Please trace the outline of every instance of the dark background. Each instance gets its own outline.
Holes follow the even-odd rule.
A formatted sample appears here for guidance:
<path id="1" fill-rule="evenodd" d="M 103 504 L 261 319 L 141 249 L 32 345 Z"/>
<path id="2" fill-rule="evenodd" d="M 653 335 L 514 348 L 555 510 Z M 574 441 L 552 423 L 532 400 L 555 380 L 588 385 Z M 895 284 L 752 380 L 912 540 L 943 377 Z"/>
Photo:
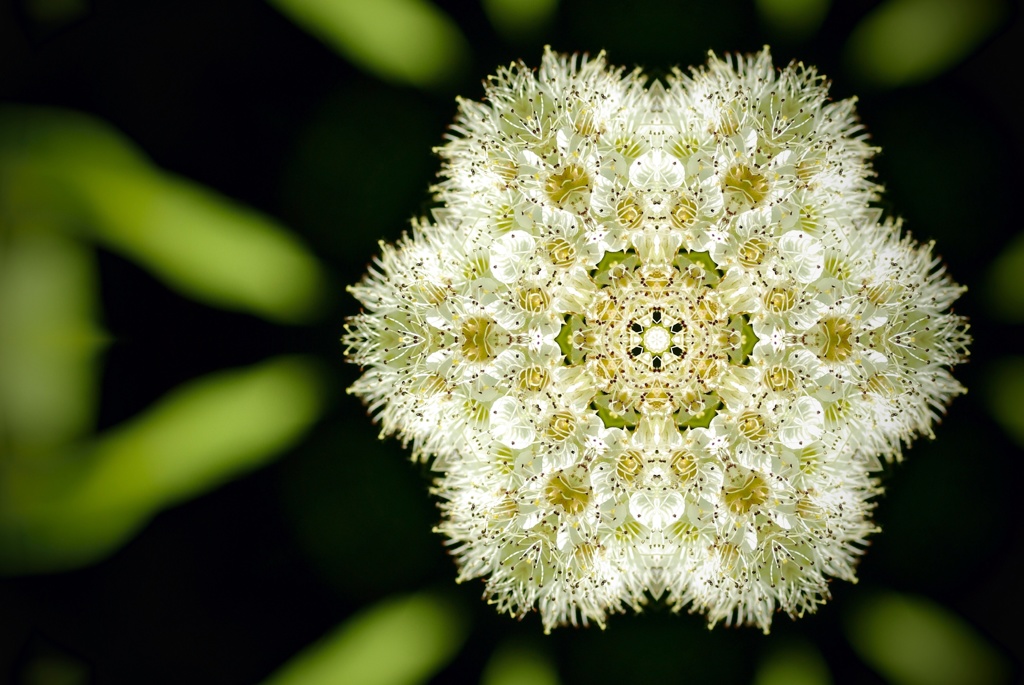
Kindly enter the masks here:
<path id="1" fill-rule="evenodd" d="M 472 633 L 459 655 L 434 682 L 475 682 L 495 647 L 512 636 L 531 641 L 555 660 L 564 684 L 659 681 L 750 682 L 759 658 L 787 640 L 809 640 L 821 650 L 837 683 L 882 682 L 847 643 L 844 620 L 860 593 L 890 589 L 929 597 L 962 617 L 1005 654 L 1019 678 L 1024 648 L 1015 637 L 1022 612 L 1020 512 L 1021 452 L 990 417 L 986 399 L 992 360 L 1019 351 L 1020 327 L 992 317 L 985 284 L 988 267 L 1020 227 L 1018 205 L 1023 121 L 1013 102 L 1022 93 L 1020 4 L 1009 6 L 999 29 L 958 65 L 924 84 L 882 90 L 847 68 L 842 51 L 853 26 L 878 3 L 865 0 L 835 2 L 817 33 L 799 40 L 769 30 L 750 1 L 660 3 L 565 0 L 548 30 L 517 42 L 501 37 L 477 5 L 439 1 L 470 41 L 472 63 L 446 85 L 430 90 L 391 85 L 355 67 L 264 2 L 96 0 L 65 19 L 41 22 L 26 3 L 0 4 L 0 101 L 75 109 L 111 123 L 160 166 L 273 216 L 300 236 L 330 270 L 332 296 L 327 310 L 311 325 L 287 327 L 205 306 L 174 293 L 137 265 L 98 249 L 103 325 L 114 339 L 104 356 L 99 431 L 131 417 L 181 382 L 283 353 L 303 353 L 322 359 L 332 392 L 322 419 L 299 445 L 268 466 L 157 516 L 140 534 L 108 559 L 78 571 L 0 579 L 0 682 L 37 683 L 40 661 L 66 660 L 84 683 L 256 683 L 353 613 L 383 597 L 430 587 L 452 595 L 471 617 Z M 427 492 L 431 475 L 392 440 L 381 443 L 361 404 L 343 392 L 359 372 L 344 362 L 339 337 L 356 304 L 343 287 L 361 277 L 381 238 L 392 240 L 432 203 L 428 189 L 439 164 L 432 151 L 455 114 L 454 95 L 480 98 L 483 77 L 516 58 L 537 65 L 545 42 L 563 52 L 608 50 L 610 62 L 661 74 L 673 66 L 701 65 L 708 52 L 747 52 L 771 42 L 777 65 L 799 58 L 831 76 L 836 99 L 858 94 L 860 115 L 882 152 L 876 161 L 887 213 L 902 215 L 917 240 L 934 240 L 952 275 L 970 288 L 956 308 L 972 322 L 972 359 L 955 373 L 972 392 L 954 402 L 934 441 L 922 439 L 882 476 L 887 488 L 875 516 L 882 528 L 859 567 L 860 584 L 834 583 L 834 602 L 798 622 L 779 617 L 768 639 L 754 629 L 706 629 L 703 620 L 653 605 L 641 615 L 612 616 L 607 630 L 568 628 L 542 639 L 536 615 L 516 623 L 480 601 L 481 582 L 454 585 L 455 567 L 432 528 L 439 515 Z"/>

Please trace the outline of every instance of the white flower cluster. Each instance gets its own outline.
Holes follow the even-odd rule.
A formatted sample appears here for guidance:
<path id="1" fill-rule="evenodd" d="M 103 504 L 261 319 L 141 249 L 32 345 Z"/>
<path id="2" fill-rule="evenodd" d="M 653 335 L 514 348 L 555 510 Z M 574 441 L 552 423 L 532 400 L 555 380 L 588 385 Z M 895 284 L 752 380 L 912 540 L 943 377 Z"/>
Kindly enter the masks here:
<path id="1" fill-rule="evenodd" d="M 948 370 L 966 356 L 967 323 L 948 309 L 961 292 L 930 253 L 870 206 L 878 196 L 869 164 L 873 152 L 856 120 L 853 101 L 829 102 L 825 79 L 800 63 L 776 70 L 767 49 L 753 56 L 711 61 L 688 75 L 677 70 L 663 83 L 607 66 L 604 60 L 545 54 L 539 72 L 515 64 L 489 80 L 485 102 L 462 101 L 449 141 L 438 150 L 445 161 L 432 220 L 420 220 L 396 246 L 386 245 L 370 274 L 351 290 L 365 308 L 347 326 L 348 356 L 366 371 L 350 390 L 365 400 L 387 434 L 411 444 L 417 458 L 432 458 L 444 517 L 439 530 L 448 536 L 463 579 L 484 577 L 488 599 L 515 617 L 539 609 L 546 631 L 559 624 L 604 623 L 607 615 L 664 596 L 673 607 L 705 612 L 710 623 L 752 623 L 767 631 L 776 610 L 796 617 L 826 601 L 830 577 L 854 581 L 856 561 L 874 527 L 870 517 L 880 456 L 892 460 L 962 389 Z"/>

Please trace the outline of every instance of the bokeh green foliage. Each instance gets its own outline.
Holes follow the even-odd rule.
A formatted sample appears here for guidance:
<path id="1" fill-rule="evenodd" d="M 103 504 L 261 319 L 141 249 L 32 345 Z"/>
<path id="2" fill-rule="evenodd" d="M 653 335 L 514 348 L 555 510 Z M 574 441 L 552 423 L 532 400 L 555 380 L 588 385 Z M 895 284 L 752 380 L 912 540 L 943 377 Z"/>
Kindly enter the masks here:
<path id="1" fill-rule="evenodd" d="M 830 0 L 756 0 L 755 5 L 762 19 L 772 33 L 783 37 L 788 40 L 794 40 L 806 38 L 819 29 L 827 14 L 831 4 Z"/>
<path id="2" fill-rule="evenodd" d="M 468 630 L 463 610 L 451 600 L 438 595 L 422 593 L 410 596 L 389 598 L 379 602 L 343 623 L 336 630 L 302 652 L 267 680 L 263 685 L 333 685 L 344 683 L 367 685 L 415 685 L 425 682 L 453 658 L 466 638 Z"/>
<path id="3" fill-rule="evenodd" d="M 355 63 L 386 80 L 398 84 L 409 84 L 424 87 L 434 87 L 450 83 L 468 64 L 470 47 L 455 22 L 429 0 L 337 0 L 329 3 L 318 0 L 270 0 L 274 6 L 298 24 Z"/>
<path id="4" fill-rule="evenodd" d="M 128 141 L 102 122 L 76 113 L 41 108 L 8 106 L 0 110 L 0 155 L 4 175 L 3 206 L 15 228 L 42 224 L 48 228 L 94 242 L 138 262 L 185 295 L 219 307 L 247 311 L 277 321 L 295 323 L 315 317 L 323 292 L 323 274 L 321 265 L 296 238 L 272 220 L 200 186 L 153 167 Z"/>
<path id="5" fill-rule="evenodd" d="M 482 6 L 495 30 L 508 40 L 516 42 L 542 34 L 553 23 L 558 7 L 558 0 L 482 0 Z"/>
<path id="6" fill-rule="evenodd" d="M 851 72 L 871 84 L 883 87 L 893 87 L 922 82 L 939 75 L 960 62 L 998 27 L 1008 9 L 1004 0 L 886 0 L 865 17 L 850 36 L 846 51 Z"/>
<path id="7" fill-rule="evenodd" d="M 97 277 L 89 249 L 59 234 L 31 227 L 16 233 L 7 219 L 0 218 L 5 227 L 0 246 L 0 366 L 0 435 L 3 441 L 0 450 L 12 450 L 16 444 L 20 452 L 30 454 L 43 453 L 86 434 L 95 419 L 95 398 L 98 387 L 96 357 L 106 344 L 106 336 L 97 322 L 98 303 Z"/>
<path id="8" fill-rule="evenodd" d="M 1024 356 L 1014 355 L 995 360 L 988 370 L 984 392 L 993 417 L 998 421 L 1006 432 L 1019 446 L 1024 447 Z"/>
<path id="9" fill-rule="evenodd" d="M 984 640 L 968 623 L 943 607 L 924 598 L 889 592 L 869 595 L 860 599 L 848 618 L 848 631 L 850 642 L 864 660 L 893 685 L 994 685 L 1008 681 L 1009 669 L 1004 657 Z"/>
<path id="10" fill-rule="evenodd" d="M 489 659 L 481 676 L 480 685 L 559 685 L 560 681 L 556 667 L 538 645 L 511 639 L 498 646 Z"/>
<path id="11" fill-rule="evenodd" d="M 829 685 L 832 681 L 828 666 L 818 649 L 812 643 L 801 641 L 792 641 L 780 644 L 776 649 L 770 651 L 759 665 L 753 685 Z"/>
<path id="12" fill-rule="evenodd" d="M 987 281 L 984 285 L 985 289 L 985 298 L 989 305 L 990 313 L 999 319 L 1008 323 L 1019 324 L 1024 323 L 1024 232 L 1019 232 L 998 256 L 990 268 Z"/>
<path id="13" fill-rule="evenodd" d="M 250 368 L 216 373 L 175 389 L 143 414 L 80 445 L 73 445 L 34 461 L 10 454 L 3 465 L 4 498 L 0 506 L 0 571 L 20 573 L 58 570 L 91 562 L 119 546 L 159 510 L 192 497 L 266 461 L 296 440 L 308 427 L 321 406 L 317 371 L 307 360 L 279 358 Z"/>
<path id="14" fill-rule="evenodd" d="M 174 389 L 141 414 L 96 436 L 93 430 L 98 399 L 98 355 L 107 339 L 99 324 L 97 281 L 92 256 L 93 243 L 118 252 L 142 264 L 183 294 L 217 306 L 240 309 L 281 322 L 301 322 L 315 315 L 322 294 L 323 272 L 316 258 L 289 233 L 269 219 L 202 188 L 157 169 L 115 131 L 91 118 L 65 111 L 9 106 L 0 110 L 0 353 L 0 573 L 16 574 L 60 570 L 94 562 L 118 548 L 162 508 L 190 498 L 263 463 L 296 441 L 319 415 L 323 402 L 322 382 L 312 359 L 279 357 L 249 368 L 215 373 Z"/>

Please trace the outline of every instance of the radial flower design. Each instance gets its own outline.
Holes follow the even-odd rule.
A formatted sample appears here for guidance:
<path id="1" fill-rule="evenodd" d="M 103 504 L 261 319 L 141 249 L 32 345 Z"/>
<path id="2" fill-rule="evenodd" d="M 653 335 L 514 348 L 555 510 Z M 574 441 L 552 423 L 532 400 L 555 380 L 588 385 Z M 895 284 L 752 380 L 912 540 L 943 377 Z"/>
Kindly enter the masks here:
<path id="1" fill-rule="evenodd" d="M 824 77 L 799 63 L 777 71 L 767 49 L 754 56 L 721 59 L 712 54 L 706 67 L 653 82 L 595 59 L 545 54 L 539 72 L 514 64 L 489 80 L 484 103 L 463 100 L 445 146 L 436 209 L 396 245 L 386 245 L 366 279 L 350 289 L 365 309 L 349 321 L 345 341 L 350 359 L 366 371 L 350 390 L 365 401 L 383 429 L 411 446 L 416 459 L 433 459 L 446 534 L 463 579 L 485 578 L 487 599 L 515 617 L 538 609 L 546 630 L 564 623 L 604 625 L 607 615 L 663 597 L 673 608 L 704 612 L 710 623 L 753 623 L 767 632 L 777 610 L 797 617 L 828 600 L 830 578 L 855 581 L 855 564 L 875 527 L 871 518 L 881 460 L 899 459 L 903 446 L 930 428 L 951 398 L 964 391 L 948 370 L 967 356 L 967 323 L 949 309 L 963 289 L 948 278 L 930 249 L 903 235 L 898 221 L 882 220 L 869 161 L 873 154 L 850 101 L 830 102 Z"/>

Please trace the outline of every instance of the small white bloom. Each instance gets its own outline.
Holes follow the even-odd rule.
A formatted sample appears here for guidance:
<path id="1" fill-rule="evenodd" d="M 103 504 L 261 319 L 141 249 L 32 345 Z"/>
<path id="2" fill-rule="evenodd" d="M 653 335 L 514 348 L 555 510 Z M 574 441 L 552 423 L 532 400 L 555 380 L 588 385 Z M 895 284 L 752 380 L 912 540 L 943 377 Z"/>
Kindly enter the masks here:
<path id="1" fill-rule="evenodd" d="M 964 391 L 949 371 L 967 355 L 967 323 L 948 309 L 963 290 L 947 276 L 929 249 L 903 235 L 898 222 L 881 220 L 867 145 L 850 100 L 831 103 L 823 77 L 799 63 L 777 70 L 766 49 L 755 56 L 709 60 L 708 66 L 655 82 L 592 59 L 545 54 L 537 73 L 520 64 L 498 71 L 482 104 L 462 100 L 451 139 L 439 150 L 444 162 L 433 221 L 422 220 L 395 246 L 385 245 L 366 279 L 350 289 L 364 307 L 347 325 L 347 354 L 366 371 L 350 390 L 365 400 L 386 435 L 398 435 L 418 458 L 433 459 L 444 519 L 438 529 L 448 536 L 463 579 L 485 578 L 485 596 L 516 617 L 537 609 L 547 630 L 561 624 L 604 624 L 607 615 L 663 597 L 675 608 L 702 611 L 711 623 L 752 623 L 767 631 L 778 610 L 796 617 L 827 601 L 830 578 L 855 579 L 854 566 L 870 533 L 879 457 L 899 459 L 904 445 L 930 428 L 951 397 Z"/>

